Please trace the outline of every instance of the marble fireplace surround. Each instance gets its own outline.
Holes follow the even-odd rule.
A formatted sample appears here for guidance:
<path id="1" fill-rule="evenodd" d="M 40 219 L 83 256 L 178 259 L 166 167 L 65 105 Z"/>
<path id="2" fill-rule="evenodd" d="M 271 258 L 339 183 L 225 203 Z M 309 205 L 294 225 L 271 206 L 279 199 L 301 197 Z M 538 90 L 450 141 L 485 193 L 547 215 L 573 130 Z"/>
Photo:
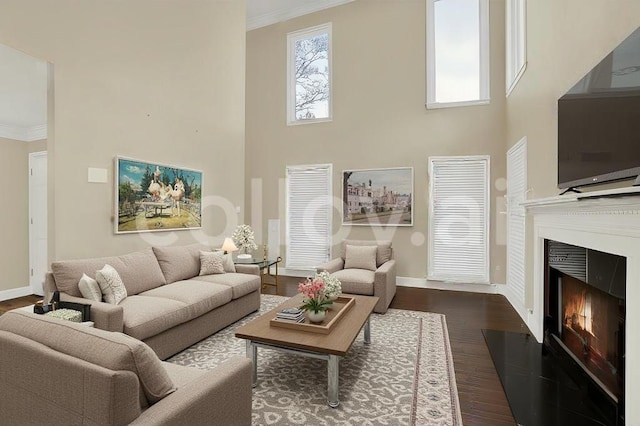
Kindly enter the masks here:
<path id="1" fill-rule="evenodd" d="M 638 398 L 640 394 L 640 188 L 628 188 L 620 190 L 601 191 L 579 194 L 569 194 L 561 196 L 527 201 L 523 203 L 529 217 L 533 218 L 533 266 L 532 297 L 528 299 L 525 321 L 536 339 L 541 343 L 543 338 L 544 288 L 544 240 L 548 239 L 627 257 L 626 313 L 625 398 L 626 425 L 640 425 L 640 405 Z"/>

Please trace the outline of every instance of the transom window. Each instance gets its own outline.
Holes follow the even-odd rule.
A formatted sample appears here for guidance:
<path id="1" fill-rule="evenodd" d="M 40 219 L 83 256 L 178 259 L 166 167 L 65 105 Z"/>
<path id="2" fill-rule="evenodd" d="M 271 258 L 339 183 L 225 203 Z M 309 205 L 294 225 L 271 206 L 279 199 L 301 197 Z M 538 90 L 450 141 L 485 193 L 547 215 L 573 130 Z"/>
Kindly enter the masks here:
<path id="1" fill-rule="evenodd" d="M 331 23 L 321 25 L 287 34 L 288 53 L 287 58 L 287 116 L 288 124 L 296 124 L 325 121 L 331 120 Z"/>
<path id="2" fill-rule="evenodd" d="M 427 4 L 427 108 L 434 108 L 488 103 L 490 98 L 489 91 L 489 11 L 488 0 L 426 0 Z"/>

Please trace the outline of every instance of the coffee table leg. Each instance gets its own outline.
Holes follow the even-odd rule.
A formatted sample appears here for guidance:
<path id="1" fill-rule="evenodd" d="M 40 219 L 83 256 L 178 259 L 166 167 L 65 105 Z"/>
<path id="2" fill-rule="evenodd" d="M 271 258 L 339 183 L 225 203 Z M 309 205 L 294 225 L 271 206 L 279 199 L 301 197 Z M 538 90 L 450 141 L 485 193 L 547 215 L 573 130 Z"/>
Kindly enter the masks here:
<path id="1" fill-rule="evenodd" d="M 253 344 L 251 340 L 246 340 L 246 356 L 251 359 L 252 363 L 252 386 L 255 388 L 257 384 L 257 347 Z"/>
<path id="2" fill-rule="evenodd" d="M 339 403 L 339 357 L 335 355 L 329 355 L 328 364 L 328 405 L 333 408 L 338 407 Z"/>
<path id="3" fill-rule="evenodd" d="M 369 344 L 371 343 L 370 330 L 370 318 L 367 318 L 367 320 L 364 327 L 364 342 L 365 344 Z"/>

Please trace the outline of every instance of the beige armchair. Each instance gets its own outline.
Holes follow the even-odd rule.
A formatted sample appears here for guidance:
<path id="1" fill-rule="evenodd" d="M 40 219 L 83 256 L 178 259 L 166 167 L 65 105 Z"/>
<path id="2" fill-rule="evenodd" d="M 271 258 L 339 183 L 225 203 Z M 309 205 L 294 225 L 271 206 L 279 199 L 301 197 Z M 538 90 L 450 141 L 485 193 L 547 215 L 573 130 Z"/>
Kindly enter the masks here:
<path id="1" fill-rule="evenodd" d="M 317 272 L 326 271 L 340 280 L 342 284 L 342 293 L 377 296 L 379 300 L 373 311 L 381 314 L 386 312 L 396 292 L 396 262 L 393 258 L 393 254 L 390 241 L 344 240 L 341 246 L 341 256 L 317 267 Z"/>

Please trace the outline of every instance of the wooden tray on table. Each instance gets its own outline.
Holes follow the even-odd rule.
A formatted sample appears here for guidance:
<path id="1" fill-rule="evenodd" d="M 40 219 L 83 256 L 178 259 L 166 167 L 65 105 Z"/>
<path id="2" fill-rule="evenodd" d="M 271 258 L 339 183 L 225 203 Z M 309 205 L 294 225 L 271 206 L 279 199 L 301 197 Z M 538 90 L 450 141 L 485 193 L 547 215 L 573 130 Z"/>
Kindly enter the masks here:
<path id="1" fill-rule="evenodd" d="M 275 316 L 270 321 L 271 326 L 311 332 L 325 334 L 329 334 L 336 324 L 340 321 L 343 316 L 355 303 L 355 298 L 346 296 L 339 296 L 333 303 L 331 307 L 327 311 L 325 318 L 321 324 L 314 324 L 309 322 L 308 318 L 305 317 L 304 322 L 300 323 L 278 320 Z"/>

